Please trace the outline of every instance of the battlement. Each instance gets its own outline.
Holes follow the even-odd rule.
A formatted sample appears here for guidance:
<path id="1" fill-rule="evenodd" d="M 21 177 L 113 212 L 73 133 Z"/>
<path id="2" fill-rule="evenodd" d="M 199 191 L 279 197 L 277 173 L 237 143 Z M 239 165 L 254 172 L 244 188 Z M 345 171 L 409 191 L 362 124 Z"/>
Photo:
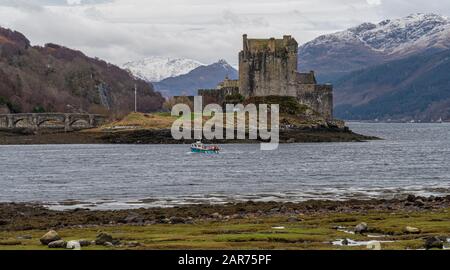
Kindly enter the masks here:
<path id="1" fill-rule="evenodd" d="M 198 89 L 198 96 L 210 95 L 214 95 L 219 92 L 220 89 Z"/>
<path id="2" fill-rule="evenodd" d="M 271 39 L 248 39 L 246 33 L 243 36 L 243 51 L 249 53 L 268 52 L 285 51 L 298 52 L 298 44 L 295 39 L 289 35 L 285 35 L 282 39 L 269 38 Z"/>
<path id="3" fill-rule="evenodd" d="M 217 89 L 228 88 L 239 88 L 239 80 L 230 80 L 227 76 L 224 81 L 218 84 Z"/>
<path id="4" fill-rule="evenodd" d="M 316 85 L 316 91 L 323 93 L 327 93 L 332 94 L 333 90 L 333 86 L 330 84 L 319 84 L 321 85 Z"/>
<path id="5" fill-rule="evenodd" d="M 296 79 L 299 83 L 306 84 L 315 84 L 317 83 L 314 72 L 312 71 L 308 72 L 310 73 L 296 73 Z"/>

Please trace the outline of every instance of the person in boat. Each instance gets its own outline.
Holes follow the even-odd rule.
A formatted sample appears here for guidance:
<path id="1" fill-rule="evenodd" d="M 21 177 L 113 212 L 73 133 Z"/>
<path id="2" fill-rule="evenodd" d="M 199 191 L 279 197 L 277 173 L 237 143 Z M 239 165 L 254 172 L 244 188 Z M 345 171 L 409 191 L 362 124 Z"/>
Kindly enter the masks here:
<path id="1" fill-rule="evenodd" d="M 215 145 L 211 146 L 205 146 L 203 143 L 199 142 L 198 142 L 191 145 L 191 149 L 196 149 L 206 151 L 210 151 L 219 152 L 220 150 L 219 146 Z"/>

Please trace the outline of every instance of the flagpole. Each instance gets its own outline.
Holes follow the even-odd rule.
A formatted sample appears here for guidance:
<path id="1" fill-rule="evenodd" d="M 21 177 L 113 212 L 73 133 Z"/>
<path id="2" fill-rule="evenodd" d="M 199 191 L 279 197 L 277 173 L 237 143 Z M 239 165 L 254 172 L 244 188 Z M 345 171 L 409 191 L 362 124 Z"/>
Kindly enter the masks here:
<path id="1" fill-rule="evenodd" d="M 137 86 L 135 83 L 134 90 L 134 95 L 135 97 L 134 102 L 135 100 L 134 104 L 135 102 L 134 106 L 135 104 L 134 108 L 134 112 L 137 112 Z"/>

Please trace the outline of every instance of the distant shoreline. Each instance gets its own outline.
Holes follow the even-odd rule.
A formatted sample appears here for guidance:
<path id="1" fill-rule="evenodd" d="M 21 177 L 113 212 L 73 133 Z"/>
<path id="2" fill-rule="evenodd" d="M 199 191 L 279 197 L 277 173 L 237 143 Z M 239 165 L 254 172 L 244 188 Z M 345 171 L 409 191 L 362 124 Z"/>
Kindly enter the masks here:
<path id="1" fill-rule="evenodd" d="M 18 129 L 13 131 L 5 130 L 0 130 L 0 145 L 29 145 L 36 144 L 40 145 L 45 144 L 190 144 L 196 140 L 174 140 L 169 129 L 146 129 L 115 131 L 93 131 L 89 130 L 69 132 L 51 131 L 43 131 L 38 134 L 35 134 L 25 129 Z M 333 142 L 361 142 L 381 139 L 373 136 L 367 136 L 355 133 L 348 129 L 318 128 L 305 128 L 303 129 L 298 129 L 280 130 L 280 143 L 310 143 Z M 231 143 L 260 143 L 262 140 L 247 140 L 204 140 L 205 143 L 230 144 Z"/>
<path id="2" fill-rule="evenodd" d="M 426 122 L 418 121 L 413 122 L 407 121 L 384 121 L 366 120 L 345 120 L 346 123 L 364 123 L 383 124 L 446 124 L 450 123 L 450 121 L 435 122 L 427 121 Z"/>
<path id="3" fill-rule="evenodd" d="M 344 213 L 363 213 L 370 210 L 395 212 L 400 211 L 406 211 L 416 212 L 450 208 L 450 195 L 443 197 L 427 197 L 407 195 L 397 199 L 351 199 L 342 201 L 334 200 L 310 200 L 302 202 L 277 202 L 273 201 L 263 202 L 250 201 L 221 204 L 197 204 L 169 207 L 155 207 L 134 209 L 112 210 L 93 210 L 85 208 L 79 208 L 67 210 L 53 210 L 39 203 L 26 203 L 0 202 L 0 211 L 2 218 L 7 220 L 14 219 L 14 222 L 5 222 L 0 225 L 0 230 L 20 230 L 23 224 L 28 224 L 33 229 L 44 229 L 63 219 L 67 222 L 66 226 L 91 225 L 130 223 L 141 223 L 137 221 L 122 222 L 130 213 L 134 213 L 150 223 L 166 223 L 161 220 L 165 217 L 177 216 L 186 218 L 207 219 L 213 213 L 218 212 L 224 216 L 238 215 L 242 216 L 251 215 L 270 216 L 284 214 L 292 214 L 299 212 L 304 214 L 325 213 L 329 214 Z M 16 212 L 25 212 L 29 213 L 27 218 L 16 217 Z M 84 221 L 83 216 L 96 216 L 97 218 L 90 221 Z M 53 216 L 51 220 L 41 218 L 48 215 Z"/>

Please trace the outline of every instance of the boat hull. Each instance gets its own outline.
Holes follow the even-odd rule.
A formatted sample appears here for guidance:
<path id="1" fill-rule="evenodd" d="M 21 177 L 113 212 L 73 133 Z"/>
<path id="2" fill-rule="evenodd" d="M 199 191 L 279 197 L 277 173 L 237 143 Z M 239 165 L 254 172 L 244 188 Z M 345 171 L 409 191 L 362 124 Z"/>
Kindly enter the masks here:
<path id="1" fill-rule="evenodd" d="M 198 153 L 213 154 L 217 154 L 220 152 L 218 151 L 205 149 L 191 148 L 191 152 L 194 153 Z"/>

